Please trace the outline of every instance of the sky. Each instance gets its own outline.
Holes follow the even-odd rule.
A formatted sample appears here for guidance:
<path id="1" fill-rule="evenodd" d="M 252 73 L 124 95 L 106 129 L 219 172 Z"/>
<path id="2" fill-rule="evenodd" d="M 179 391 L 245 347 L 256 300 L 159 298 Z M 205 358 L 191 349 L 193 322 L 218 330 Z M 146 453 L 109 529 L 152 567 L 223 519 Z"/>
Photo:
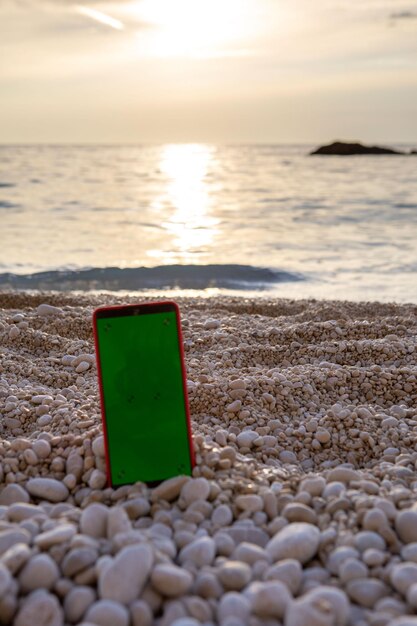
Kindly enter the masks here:
<path id="1" fill-rule="evenodd" d="M 0 0 L 0 143 L 155 143 L 196 142 L 221 143 L 324 143 L 336 139 L 372 142 L 417 142 L 417 0 L 78 0 Z"/>

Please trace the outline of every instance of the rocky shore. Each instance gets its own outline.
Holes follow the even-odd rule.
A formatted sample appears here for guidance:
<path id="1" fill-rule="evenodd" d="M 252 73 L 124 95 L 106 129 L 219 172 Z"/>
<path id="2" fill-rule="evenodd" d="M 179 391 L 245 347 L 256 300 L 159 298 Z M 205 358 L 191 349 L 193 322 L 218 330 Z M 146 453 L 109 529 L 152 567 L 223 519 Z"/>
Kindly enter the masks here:
<path id="1" fill-rule="evenodd" d="M 193 477 L 177 476 L 152 489 L 141 483 L 116 489 L 107 488 L 91 324 L 92 309 L 103 304 L 121 302 L 120 297 L 5 293 L 0 294 L 0 623 L 21 626 L 101 625 L 106 626 L 244 626 L 413 626 L 417 624 L 417 380 L 417 306 L 226 298 L 191 298 L 178 300 L 182 313 L 190 405 L 197 462 Z"/>

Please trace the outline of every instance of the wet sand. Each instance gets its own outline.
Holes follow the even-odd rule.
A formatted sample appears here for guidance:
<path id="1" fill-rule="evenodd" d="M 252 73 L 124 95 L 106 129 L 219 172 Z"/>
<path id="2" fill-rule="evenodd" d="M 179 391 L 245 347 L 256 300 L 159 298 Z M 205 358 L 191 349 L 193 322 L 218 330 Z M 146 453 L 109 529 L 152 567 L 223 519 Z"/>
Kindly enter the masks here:
<path id="1" fill-rule="evenodd" d="M 197 460 L 193 478 L 177 477 L 152 489 L 141 483 L 113 490 L 106 487 L 103 443 L 90 315 L 96 306 L 136 300 L 109 295 L 93 296 L 4 293 L 0 295 L 0 623 L 49 625 L 70 624 L 193 626 L 198 624 L 292 626 L 370 625 L 408 626 L 417 623 L 417 511 L 416 500 L 417 428 L 417 305 L 219 298 L 178 298 L 182 316 L 191 416 Z"/>

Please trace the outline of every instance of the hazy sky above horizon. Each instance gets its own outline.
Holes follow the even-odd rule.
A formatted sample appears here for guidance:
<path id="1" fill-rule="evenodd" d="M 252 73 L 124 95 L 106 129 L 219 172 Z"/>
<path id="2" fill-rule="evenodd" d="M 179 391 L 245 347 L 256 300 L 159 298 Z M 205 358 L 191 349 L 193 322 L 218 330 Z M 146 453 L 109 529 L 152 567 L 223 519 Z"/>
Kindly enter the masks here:
<path id="1" fill-rule="evenodd" d="M 417 0 L 79 0 L 0 0 L 0 143 L 66 142 L 138 143 L 148 142 L 323 142 L 338 138 L 385 142 L 417 142 Z"/>

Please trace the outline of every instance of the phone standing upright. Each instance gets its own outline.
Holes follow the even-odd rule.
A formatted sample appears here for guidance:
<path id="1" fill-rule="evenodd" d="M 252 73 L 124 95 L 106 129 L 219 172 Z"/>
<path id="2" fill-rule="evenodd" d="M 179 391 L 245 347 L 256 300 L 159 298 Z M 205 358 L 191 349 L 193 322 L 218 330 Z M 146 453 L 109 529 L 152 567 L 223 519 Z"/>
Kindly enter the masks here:
<path id="1" fill-rule="evenodd" d="M 107 475 L 109 484 L 115 487 L 140 481 L 154 484 L 171 477 L 181 474 L 191 475 L 195 462 L 192 441 L 179 307 L 174 301 L 103 307 L 95 310 L 93 314 L 93 324 L 100 392 L 101 409 L 106 452 Z"/>

